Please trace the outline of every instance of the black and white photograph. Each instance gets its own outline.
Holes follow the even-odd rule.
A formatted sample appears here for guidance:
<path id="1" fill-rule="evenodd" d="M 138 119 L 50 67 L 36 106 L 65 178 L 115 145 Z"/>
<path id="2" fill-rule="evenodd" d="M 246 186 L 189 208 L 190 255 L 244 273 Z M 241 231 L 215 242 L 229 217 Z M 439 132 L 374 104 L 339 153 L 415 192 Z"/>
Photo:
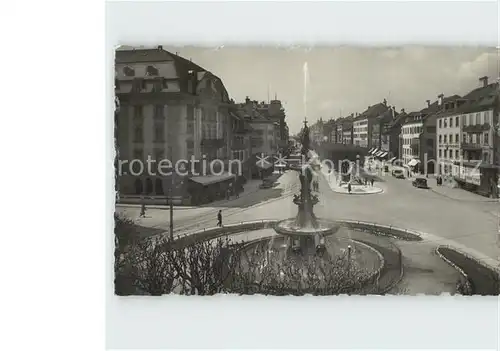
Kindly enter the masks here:
<path id="1" fill-rule="evenodd" d="M 466 47 L 404 46 L 375 48 L 348 46 L 287 47 L 255 46 L 175 46 L 165 43 L 154 46 L 119 46 L 115 52 L 115 175 L 116 183 L 114 288 L 116 295 L 211 295 L 227 293 L 246 295 L 491 295 L 500 294 L 498 274 L 500 129 L 500 101 L 498 49 L 494 47 Z"/>

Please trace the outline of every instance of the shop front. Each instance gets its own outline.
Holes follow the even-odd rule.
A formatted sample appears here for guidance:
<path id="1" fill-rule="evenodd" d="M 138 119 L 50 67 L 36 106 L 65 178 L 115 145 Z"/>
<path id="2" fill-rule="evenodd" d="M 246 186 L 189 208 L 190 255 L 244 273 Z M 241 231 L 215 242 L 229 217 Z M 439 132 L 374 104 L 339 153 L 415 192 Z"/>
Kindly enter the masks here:
<path id="1" fill-rule="evenodd" d="M 198 206 L 227 198 L 228 190 L 232 189 L 235 179 L 235 175 L 225 172 L 220 173 L 222 174 L 194 176 L 189 178 L 188 191 L 191 201 L 191 205 Z"/>
<path id="2" fill-rule="evenodd" d="M 467 162 L 462 163 L 456 162 L 453 166 L 453 175 L 455 180 L 461 188 L 487 197 L 498 197 L 498 167 L 494 165 L 482 162 L 481 163 Z"/>

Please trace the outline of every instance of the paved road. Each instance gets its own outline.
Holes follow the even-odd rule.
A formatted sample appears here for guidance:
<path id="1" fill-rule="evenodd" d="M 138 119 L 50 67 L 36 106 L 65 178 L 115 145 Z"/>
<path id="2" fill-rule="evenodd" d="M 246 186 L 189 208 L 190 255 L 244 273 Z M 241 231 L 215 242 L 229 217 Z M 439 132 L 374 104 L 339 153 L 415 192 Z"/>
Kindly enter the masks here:
<path id="1" fill-rule="evenodd" d="M 333 219 L 347 219 L 371 221 L 383 224 L 418 230 L 438 236 L 436 244 L 443 238 L 443 244 L 449 244 L 445 239 L 457 242 L 495 260 L 499 260 L 500 250 L 497 244 L 499 203 L 458 201 L 428 190 L 414 188 L 409 181 L 386 176 L 376 185 L 384 189 L 384 193 L 371 195 L 351 195 L 335 193 L 328 186 L 324 177 L 320 181 L 320 203 L 314 208 L 317 216 Z M 262 219 L 282 219 L 295 216 L 297 209 L 291 200 L 291 190 L 297 189 L 299 181 L 296 174 L 288 172 L 280 181 L 288 196 L 273 199 L 268 202 L 262 202 L 247 208 L 222 208 L 226 224 Z M 177 211 L 175 216 L 185 216 L 176 220 L 176 227 L 190 231 L 199 228 L 215 226 L 215 213 L 219 209 L 203 208 L 200 209 Z M 153 218 L 142 221 L 141 225 L 168 228 L 167 212 L 159 209 L 161 218 L 151 211 Z"/>
<path id="2" fill-rule="evenodd" d="M 224 222 L 228 222 L 231 217 L 238 214 L 243 214 L 245 219 L 239 221 L 245 221 L 252 220 L 254 216 L 260 215 L 260 212 L 255 213 L 255 208 L 268 208 L 274 201 L 279 203 L 282 198 L 288 198 L 297 190 L 299 185 L 296 176 L 294 172 L 289 171 L 282 175 L 277 181 L 279 183 L 274 189 L 263 189 L 247 194 L 242 194 L 239 198 L 211 207 L 203 207 L 181 210 L 174 210 L 174 217 L 175 231 L 180 232 L 190 231 L 205 227 L 210 227 L 215 225 L 217 220 L 217 211 L 222 210 Z M 169 229 L 169 209 L 154 208 L 148 209 L 146 218 L 139 218 L 140 207 L 117 207 L 117 212 L 130 218 L 135 220 L 137 224 L 147 227 Z M 269 218 L 275 217 L 263 217 L 262 219 Z"/>

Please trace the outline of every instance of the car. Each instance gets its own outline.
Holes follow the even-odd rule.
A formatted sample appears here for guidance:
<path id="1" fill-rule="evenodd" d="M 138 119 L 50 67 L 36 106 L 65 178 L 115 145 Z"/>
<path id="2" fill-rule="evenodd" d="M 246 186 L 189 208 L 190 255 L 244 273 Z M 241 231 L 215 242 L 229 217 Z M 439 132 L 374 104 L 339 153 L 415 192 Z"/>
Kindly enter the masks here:
<path id="1" fill-rule="evenodd" d="M 427 181 L 427 180 L 428 179 L 419 177 L 412 181 L 412 184 L 414 187 L 426 189 L 428 188 Z"/>
<path id="2" fill-rule="evenodd" d="M 392 173 L 393 176 L 399 179 L 405 179 L 404 171 L 399 169 L 395 169 L 397 170 L 393 170 Z"/>

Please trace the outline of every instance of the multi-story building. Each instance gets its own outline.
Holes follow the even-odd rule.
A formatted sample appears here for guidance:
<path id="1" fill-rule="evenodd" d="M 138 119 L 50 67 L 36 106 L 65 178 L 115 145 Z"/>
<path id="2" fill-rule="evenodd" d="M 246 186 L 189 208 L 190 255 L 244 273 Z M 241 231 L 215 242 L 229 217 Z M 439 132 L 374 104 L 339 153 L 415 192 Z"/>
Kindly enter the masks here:
<path id="1" fill-rule="evenodd" d="M 391 108 L 387 105 L 387 101 L 384 99 L 383 103 L 378 103 L 372 106 L 368 106 L 367 110 L 362 113 L 358 115 L 354 118 L 353 127 L 353 144 L 361 147 L 368 148 L 372 148 L 372 127 L 375 122 L 375 119 L 380 116 L 387 112 Z"/>
<path id="2" fill-rule="evenodd" d="M 337 133 L 339 137 L 341 135 L 342 144 L 344 144 L 348 145 L 353 144 L 353 139 L 354 133 L 353 129 L 354 117 L 352 114 L 351 116 L 344 119 L 341 124 L 340 132 Z"/>
<path id="3" fill-rule="evenodd" d="M 326 142 L 331 143 L 336 143 L 336 121 L 333 119 L 331 119 L 324 123 L 323 133 L 324 131 L 324 136 L 326 136 Z"/>
<path id="4" fill-rule="evenodd" d="M 120 194 L 161 195 L 169 193 L 177 201 L 189 201 L 190 181 L 203 183 L 210 174 L 212 167 L 204 167 L 202 161 L 209 162 L 215 159 L 226 159 L 230 158 L 229 117 L 226 107 L 230 102 L 227 92 L 222 81 L 212 73 L 190 61 L 165 50 L 160 46 L 154 49 L 120 50 L 116 51 L 115 68 L 115 94 L 119 98 L 121 106 L 117 119 L 119 127 L 117 135 L 117 143 L 123 165 L 118 181 Z M 234 177 L 229 174 L 223 175 L 217 178 L 217 183 L 229 181 Z M 141 164 L 146 166 L 150 163 L 149 170 L 141 169 Z M 161 174 L 157 168 L 162 161 Z"/>
<path id="5" fill-rule="evenodd" d="M 368 117 L 362 114 L 356 113 L 353 123 L 353 144 L 357 146 L 368 147 Z"/>
<path id="6" fill-rule="evenodd" d="M 246 121 L 251 127 L 250 141 L 252 154 L 249 163 L 251 169 L 251 173 L 254 177 L 261 176 L 273 170 L 273 164 L 271 159 L 269 159 L 269 164 L 264 162 L 257 162 L 257 157 L 270 156 L 285 152 L 288 146 L 288 127 L 284 120 L 285 112 L 279 100 L 274 100 L 268 104 L 264 102 L 259 102 L 246 97 L 245 102 L 238 104 L 238 115 Z M 286 137 L 286 143 L 282 138 Z"/>
<path id="7" fill-rule="evenodd" d="M 431 100 L 427 100 L 427 107 L 419 111 L 408 114 L 402 127 L 402 158 L 403 164 L 415 172 L 422 172 L 426 174 L 435 174 L 438 155 L 436 151 L 436 119 L 440 112 L 447 107 L 449 102 L 460 99 L 460 96 L 456 95 L 445 97 L 441 94 L 436 101 L 431 104 Z"/>
<path id="8" fill-rule="evenodd" d="M 443 112 L 437 117 L 438 151 L 438 162 L 441 172 L 453 176 L 459 186 L 486 196 L 497 196 L 498 172 L 497 158 L 498 153 L 499 91 L 499 83 L 488 84 L 488 77 L 481 77 L 482 86 L 472 91 L 461 98 L 446 104 Z"/>
<path id="9" fill-rule="evenodd" d="M 385 133 L 385 132 L 388 127 L 395 119 L 397 115 L 394 108 L 390 107 L 380 115 L 374 119 L 371 129 L 371 150 L 373 154 L 382 159 L 394 157 L 390 150 L 390 141 L 389 134 Z"/>
<path id="10" fill-rule="evenodd" d="M 276 98 L 268 103 L 263 101 L 259 103 L 253 102 L 255 105 L 255 109 L 263 116 L 275 122 L 277 139 L 275 140 L 277 147 L 281 150 L 287 149 L 289 136 L 288 133 L 288 127 L 286 121 L 286 114 L 281 101 Z"/>
<path id="11" fill-rule="evenodd" d="M 310 138 L 311 142 L 317 145 L 322 143 L 323 142 L 324 132 L 323 127 L 324 129 L 324 124 L 322 118 L 321 118 L 309 127 L 310 133 Z"/>
<path id="12" fill-rule="evenodd" d="M 401 132 L 402 130 L 402 126 L 405 122 L 409 115 L 402 109 L 400 114 L 395 112 L 395 108 L 396 107 L 392 106 L 393 112 L 396 117 L 389 123 L 383 127 L 383 135 L 387 136 L 388 142 L 388 153 L 390 156 L 390 161 L 392 162 L 397 159 L 400 160 L 402 159 L 402 136 Z M 398 162 L 399 165 L 402 162 Z"/>
<path id="13" fill-rule="evenodd" d="M 436 116 L 436 132 L 437 138 L 436 142 L 437 148 L 437 160 L 438 170 L 440 174 L 452 174 L 453 166 L 455 160 L 459 161 L 461 158 L 461 154 L 460 150 L 461 146 L 461 132 L 460 111 L 467 99 L 458 97 L 459 98 L 444 100 L 442 94 L 438 96 L 440 106 L 442 107 L 440 111 Z"/>

